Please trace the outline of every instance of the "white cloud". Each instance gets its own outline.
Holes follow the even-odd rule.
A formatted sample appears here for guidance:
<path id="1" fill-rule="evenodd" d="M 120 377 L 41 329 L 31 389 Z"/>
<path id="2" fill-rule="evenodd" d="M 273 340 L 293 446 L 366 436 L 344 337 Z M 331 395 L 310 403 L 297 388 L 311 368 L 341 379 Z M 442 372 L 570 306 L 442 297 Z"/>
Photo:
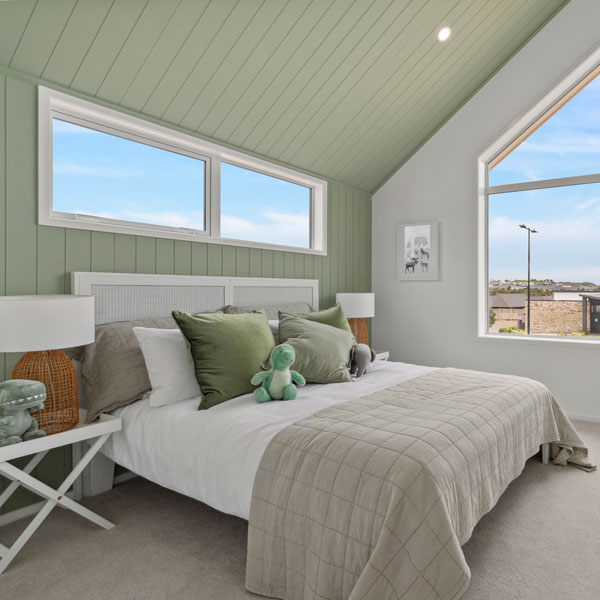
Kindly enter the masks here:
<path id="1" fill-rule="evenodd" d="M 203 229 L 204 217 L 202 213 L 194 212 L 187 214 L 172 212 L 142 212 L 125 209 L 120 213 L 122 216 L 116 218 L 125 218 L 126 220 L 157 224 L 174 227 L 180 227 L 192 229 Z"/>
<path id="2" fill-rule="evenodd" d="M 575 210 L 579 212 L 587 210 L 587 209 L 597 205 L 598 203 L 598 198 L 592 198 L 578 204 L 575 206 Z"/>
<path id="3" fill-rule="evenodd" d="M 225 214 L 221 215 L 221 233 L 223 237 L 284 245 L 304 247 L 308 246 L 309 218 L 306 214 L 286 214 L 273 211 L 266 211 L 263 216 L 265 221 L 259 225 L 249 220 Z"/>
<path id="4" fill-rule="evenodd" d="M 73 211 L 77 214 L 86 214 L 103 218 L 151 224 L 202 230 L 204 219 L 203 213 L 194 212 L 189 214 L 185 214 L 172 212 L 143 212 L 127 209 L 112 212 L 110 211 L 92 211 L 82 209 Z"/>
<path id="5" fill-rule="evenodd" d="M 532 235 L 532 276 L 538 278 L 551 278 L 556 280 L 600 282 L 600 237 L 597 232 L 600 228 L 600 217 L 588 213 L 584 215 L 568 218 L 561 221 L 552 221 L 536 220 L 527 224 L 534 227 L 540 233 Z M 504 216 L 499 216 L 491 219 L 489 229 L 490 251 L 490 275 L 501 279 L 525 276 L 527 267 L 527 235 L 519 226 L 520 222 Z"/>
<path id="6" fill-rule="evenodd" d="M 140 177 L 144 175 L 144 170 L 128 169 L 110 166 L 90 166 L 67 162 L 59 162 L 53 164 L 53 172 L 55 175 L 74 176 L 81 176 L 100 177 L 115 178 Z"/>
<path id="7" fill-rule="evenodd" d="M 578 154 L 596 154 L 600 153 L 600 138 L 597 136 L 580 135 L 576 136 L 570 131 L 568 137 L 556 131 L 556 134 L 546 136 L 545 142 L 537 142 L 525 141 L 518 149 L 525 152 L 548 153 L 562 155 L 577 153 Z"/>

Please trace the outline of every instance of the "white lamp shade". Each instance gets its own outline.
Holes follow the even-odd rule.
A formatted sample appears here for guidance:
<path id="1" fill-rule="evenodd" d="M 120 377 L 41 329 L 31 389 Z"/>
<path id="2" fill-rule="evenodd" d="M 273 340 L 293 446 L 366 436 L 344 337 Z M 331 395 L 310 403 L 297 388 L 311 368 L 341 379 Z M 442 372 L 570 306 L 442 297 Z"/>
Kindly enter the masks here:
<path id="1" fill-rule="evenodd" d="M 95 340 L 94 296 L 57 295 L 47 296 L 30 296 L 0 296 L 0 352 L 26 352 L 59 349 L 88 344 Z"/>
<path id="2" fill-rule="evenodd" d="M 336 302 L 340 304 L 347 318 L 364 318 L 373 317 L 375 314 L 375 308 L 374 293 L 336 293 Z"/>

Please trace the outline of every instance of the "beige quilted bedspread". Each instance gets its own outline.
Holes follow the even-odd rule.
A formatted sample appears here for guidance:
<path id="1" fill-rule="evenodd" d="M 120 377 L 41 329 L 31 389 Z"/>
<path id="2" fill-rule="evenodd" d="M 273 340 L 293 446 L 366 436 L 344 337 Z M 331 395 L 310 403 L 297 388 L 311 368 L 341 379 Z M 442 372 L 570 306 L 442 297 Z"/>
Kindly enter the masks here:
<path id="1" fill-rule="evenodd" d="M 251 592 L 287 600 L 393 600 L 459 599 L 469 584 L 470 572 L 461 549 L 481 517 L 493 507 L 510 482 L 520 474 L 526 461 L 545 442 L 556 442 L 553 455 L 588 467 L 587 450 L 552 395 L 543 384 L 526 378 L 452 369 L 441 369 L 359 399 L 329 407 L 284 429 L 272 440 L 264 454 L 255 481 L 250 514 L 246 586 Z"/>

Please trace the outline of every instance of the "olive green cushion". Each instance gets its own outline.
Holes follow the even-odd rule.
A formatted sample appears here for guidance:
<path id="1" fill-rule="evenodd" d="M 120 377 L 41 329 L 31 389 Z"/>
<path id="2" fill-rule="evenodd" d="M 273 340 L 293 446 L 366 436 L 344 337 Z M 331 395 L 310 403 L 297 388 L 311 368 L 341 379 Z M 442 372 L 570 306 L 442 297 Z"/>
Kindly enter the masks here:
<path id="1" fill-rule="evenodd" d="M 295 349 L 296 359 L 292 368 L 304 376 L 308 382 L 321 383 L 350 382 L 351 378 L 348 368 L 350 363 L 350 351 L 354 344 L 354 336 L 343 329 L 335 328 L 325 324 L 305 319 L 298 316 L 281 314 L 279 326 L 280 343 L 287 343 Z"/>
<path id="2" fill-rule="evenodd" d="M 194 364 L 195 372 L 202 394 L 200 409 L 207 409 L 232 398 L 253 391 L 254 387 L 250 382 L 252 377 L 261 370 L 261 366 L 269 357 L 275 343 L 265 315 L 262 311 L 244 314 L 227 314 L 207 313 L 192 315 L 178 311 L 173 311 L 172 315 L 188 343 Z"/>
<path id="3" fill-rule="evenodd" d="M 324 324 L 352 333 L 349 323 L 340 305 L 336 303 L 333 307 L 319 311 L 302 313 L 293 313 L 281 311 L 279 313 L 280 321 L 283 315 L 298 317 L 307 320 Z"/>

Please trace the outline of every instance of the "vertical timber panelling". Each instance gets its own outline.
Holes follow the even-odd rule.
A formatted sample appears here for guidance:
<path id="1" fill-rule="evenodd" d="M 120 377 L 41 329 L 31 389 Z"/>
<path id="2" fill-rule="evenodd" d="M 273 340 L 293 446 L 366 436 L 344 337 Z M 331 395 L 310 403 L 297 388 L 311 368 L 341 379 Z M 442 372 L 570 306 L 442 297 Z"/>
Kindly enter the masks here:
<path id="1" fill-rule="evenodd" d="M 191 274 L 319 279 L 320 308 L 334 304 L 336 291 L 370 291 L 371 213 L 371 195 L 335 182 L 328 183 L 328 252 L 326 256 L 315 256 L 292 252 L 223 245 L 41 226 L 37 225 L 37 96 L 35 85 L 0 74 L 0 231 L 0 295 L 70 293 L 70 272 L 85 271 Z M 64 477 L 71 459 L 70 449 L 58 449 L 45 458 L 36 471 L 44 481 L 56 484 Z M 12 510 L 38 500 L 31 492 L 20 491 L 0 513 Z M 9 377 L 19 355 L 0 355 L 0 376 Z M 0 479 L 0 491 L 6 483 Z"/>

